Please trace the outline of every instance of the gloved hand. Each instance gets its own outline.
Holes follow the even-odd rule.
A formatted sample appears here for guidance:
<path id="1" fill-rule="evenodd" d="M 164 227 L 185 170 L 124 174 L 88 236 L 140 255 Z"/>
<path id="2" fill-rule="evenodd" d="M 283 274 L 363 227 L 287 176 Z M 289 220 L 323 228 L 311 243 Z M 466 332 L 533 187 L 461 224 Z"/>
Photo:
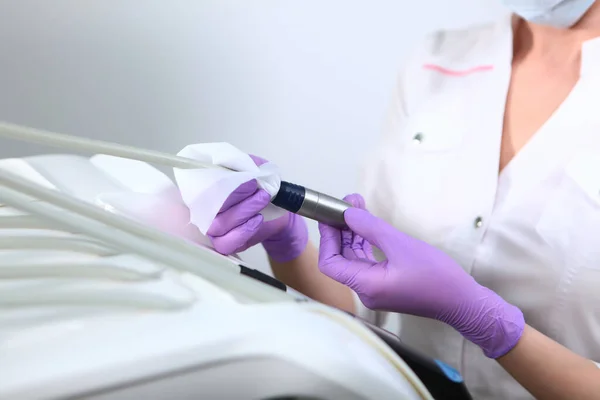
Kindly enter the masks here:
<path id="1" fill-rule="evenodd" d="M 308 231 L 306 223 L 301 216 L 287 212 L 285 216 L 266 222 L 260 213 L 271 201 L 270 195 L 265 191 L 258 188 L 257 180 L 253 180 L 242 185 L 231 194 L 212 223 L 207 233 L 215 249 L 220 253 L 228 255 L 243 251 L 261 242 L 270 258 L 278 262 L 286 262 L 297 258 L 305 249 L 308 243 Z M 267 161 L 255 156 L 251 156 L 255 163 L 259 166 Z"/>
<path id="2" fill-rule="evenodd" d="M 321 240 L 319 258 L 319 268 L 326 275 L 354 290 L 366 307 L 431 318 L 447 323 L 462 334 L 467 339 L 481 347 L 489 358 L 498 358 L 512 349 L 521 337 L 525 324 L 522 312 L 492 291 L 480 285 L 454 261 L 441 251 L 421 241 L 408 236 L 366 211 L 364 201 L 359 195 L 350 195 L 344 199 L 355 206 L 345 211 L 345 219 L 350 230 L 342 231 L 320 223 Z M 371 243 L 385 254 L 387 260 L 378 263 L 373 256 Z"/>

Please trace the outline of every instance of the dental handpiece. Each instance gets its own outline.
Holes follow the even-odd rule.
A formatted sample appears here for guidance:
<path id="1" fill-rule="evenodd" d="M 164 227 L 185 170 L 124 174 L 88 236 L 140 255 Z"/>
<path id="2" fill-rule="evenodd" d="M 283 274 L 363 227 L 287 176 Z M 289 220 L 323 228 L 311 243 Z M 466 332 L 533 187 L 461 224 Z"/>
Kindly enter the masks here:
<path id="1" fill-rule="evenodd" d="M 275 205 L 288 211 L 325 224 L 341 229 L 346 229 L 347 227 L 344 217 L 344 212 L 351 207 L 351 204 L 328 195 L 294 184 L 282 180 L 280 188 L 277 194 L 271 202 Z"/>

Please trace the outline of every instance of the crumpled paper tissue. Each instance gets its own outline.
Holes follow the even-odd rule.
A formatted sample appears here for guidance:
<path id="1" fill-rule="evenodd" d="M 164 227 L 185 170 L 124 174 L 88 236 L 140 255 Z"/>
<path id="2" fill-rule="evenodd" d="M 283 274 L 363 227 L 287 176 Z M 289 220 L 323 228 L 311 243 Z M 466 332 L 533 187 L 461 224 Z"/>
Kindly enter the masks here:
<path id="1" fill-rule="evenodd" d="M 270 161 L 258 167 L 249 155 L 228 143 L 201 143 L 187 146 L 178 153 L 179 156 L 196 160 L 205 163 L 228 168 L 182 169 L 174 168 L 175 179 L 183 200 L 190 211 L 190 222 L 199 229 L 201 233 L 206 234 L 212 222 L 229 196 L 242 184 L 255 179 L 259 187 L 274 197 L 280 189 L 281 180 L 278 167 Z M 285 210 L 270 204 L 261 213 L 266 221 L 274 219 L 285 215 Z"/>
<path id="2" fill-rule="evenodd" d="M 176 184 L 165 174 L 145 162 L 106 155 L 97 155 L 90 158 L 90 162 L 126 190 L 121 191 L 103 192 L 97 196 L 96 202 L 113 211 L 133 218 L 167 232 L 206 246 L 213 247 L 206 235 L 212 222 L 231 193 L 244 183 L 256 178 L 258 186 L 274 196 L 278 193 L 281 181 L 278 168 L 273 163 L 265 163 L 258 168 L 250 156 L 228 143 L 204 143 L 186 146 L 177 155 L 213 165 L 228 168 L 173 169 Z M 262 213 L 266 221 L 285 215 L 285 211 L 273 205 L 269 205 Z"/>

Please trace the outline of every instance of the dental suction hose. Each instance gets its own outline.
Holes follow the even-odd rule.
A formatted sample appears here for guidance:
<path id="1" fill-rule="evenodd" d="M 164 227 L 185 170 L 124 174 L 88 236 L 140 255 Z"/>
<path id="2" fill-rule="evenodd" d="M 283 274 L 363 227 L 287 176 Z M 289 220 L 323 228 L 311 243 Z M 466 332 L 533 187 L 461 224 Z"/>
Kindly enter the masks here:
<path id="1" fill-rule="evenodd" d="M 193 168 L 228 168 L 204 163 L 196 160 L 150 150 L 141 149 L 124 145 L 51 132 L 12 124 L 0 121 L 0 137 L 13 139 L 79 151 L 84 151 L 109 155 L 178 168 L 188 169 Z M 341 200 L 307 188 L 287 182 L 282 181 L 279 192 L 272 201 L 273 204 L 288 211 L 326 224 L 341 229 L 347 228 L 344 218 L 344 212 L 352 205 Z"/>
<path id="2" fill-rule="evenodd" d="M 282 180 L 280 188 L 276 196 L 271 202 L 275 205 L 288 211 L 325 224 L 341 229 L 346 229 L 347 227 L 344 217 L 344 212 L 352 206 L 349 203 L 322 193 L 294 184 Z"/>

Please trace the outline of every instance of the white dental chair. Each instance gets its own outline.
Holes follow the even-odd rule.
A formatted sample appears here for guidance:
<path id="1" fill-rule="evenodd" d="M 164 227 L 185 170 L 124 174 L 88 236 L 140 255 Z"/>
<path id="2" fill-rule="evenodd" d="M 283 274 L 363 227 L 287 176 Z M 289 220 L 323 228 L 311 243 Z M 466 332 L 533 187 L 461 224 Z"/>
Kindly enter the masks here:
<path id="1" fill-rule="evenodd" d="M 53 155 L 0 161 L 0 400 L 61 399 L 378 399 L 470 399 L 458 374 L 442 363 L 426 359 L 401 345 L 396 338 L 347 314 L 304 298 L 271 278 L 251 269 L 236 257 L 223 257 L 204 245 L 203 236 L 188 231 L 185 223 L 178 232 L 165 232 L 137 215 L 132 207 L 111 200 L 107 194 L 130 190 L 133 199 L 153 203 L 142 171 L 116 173 L 119 159 Z M 0 133 L 13 132 L 19 138 L 19 127 L 5 125 Z"/>

